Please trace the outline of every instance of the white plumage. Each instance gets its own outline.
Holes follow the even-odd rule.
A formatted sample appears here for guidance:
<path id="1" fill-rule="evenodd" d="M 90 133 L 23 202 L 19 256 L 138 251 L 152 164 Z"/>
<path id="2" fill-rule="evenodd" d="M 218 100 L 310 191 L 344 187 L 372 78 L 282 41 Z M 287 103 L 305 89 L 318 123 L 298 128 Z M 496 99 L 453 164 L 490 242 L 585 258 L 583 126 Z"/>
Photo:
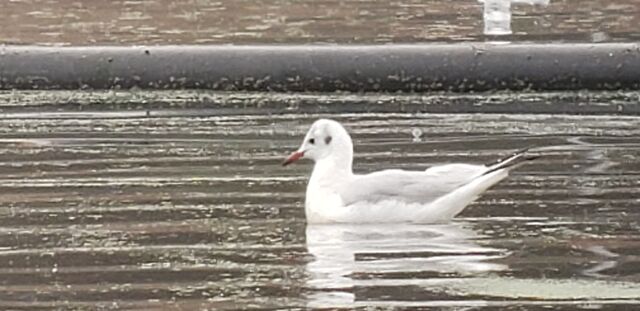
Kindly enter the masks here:
<path id="1" fill-rule="evenodd" d="M 385 170 L 362 175 L 352 173 L 353 149 L 351 138 L 342 125 L 335 121 L 321 118 L 311 126 L 300 148 L 284 161 L 284 166 L 301 158 L 310 158 L 316 162 L 307 187 L 305 205 L 307 223 L 358 223 L 407 222 L 430 223 L 447 221 L 459 213 L 470 203 L 491 186 L 508 176 L 509 170 L 532 157 L 525 157 L 523 151 L 489 165 L 451 164 L 432 167 L 424 171 Z"/>

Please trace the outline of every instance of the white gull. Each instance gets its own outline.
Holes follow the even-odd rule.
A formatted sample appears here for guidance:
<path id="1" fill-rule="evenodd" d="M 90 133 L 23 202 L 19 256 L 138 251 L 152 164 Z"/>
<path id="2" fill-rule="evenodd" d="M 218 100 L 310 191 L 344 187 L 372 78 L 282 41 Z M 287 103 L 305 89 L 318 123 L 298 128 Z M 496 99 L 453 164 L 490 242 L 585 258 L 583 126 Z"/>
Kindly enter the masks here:
<path id="1" fill-rule="evenodd" d="M 353 145 L 349 134 L 341 124 L 333 120 L 320 119 L 313 124 L 306 135 L 300 148 L 289 156 L 282 165 L 287 165 L 303 158 L 311 159 L 316 162 L 306 190 L 305 210 L 308 223 L 378 223 L 405 222 L 432 223 L 448 221 L 460 212 L 486 190 L 506 177 L 511 169 L 524 162 L 535 158 L 525 155 L 525 150 L 517 152 L 507 157 L 486 165 L 460 164 L 450 164 L 435 166 L 423 171 L 410 171 L 395 169 L 379 171 L 362 175 L 354 174 L 352 170 L 353 154 Z"/>

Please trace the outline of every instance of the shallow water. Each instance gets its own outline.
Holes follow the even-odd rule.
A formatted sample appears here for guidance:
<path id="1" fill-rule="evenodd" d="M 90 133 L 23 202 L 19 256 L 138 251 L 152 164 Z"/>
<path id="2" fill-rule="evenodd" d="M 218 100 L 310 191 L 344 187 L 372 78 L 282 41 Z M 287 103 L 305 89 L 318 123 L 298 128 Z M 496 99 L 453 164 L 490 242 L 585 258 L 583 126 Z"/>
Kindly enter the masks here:
<path id="1" fill-rule="evenodd" d="M 436 105 L 442 113 L 420 113 L 420 109 L 391 111 L 363 110 L 361 106 L 376 107 L 374 96 L 332 95 L 324 106 L 286 103 L 239 96 L 220 103 L 218 95 L 190 94 L 163 101 L 158 96 L 127 94 L 98 96 L 85 93 L 44 92 L 40 93 L 3 93 L 0 97 L 0 226 L 0 308 L 49 308 L 208 309 L 382 306 L 401 307 L 435 306 L 439 307 L 617 309 L 640 305 L 640 193 L 640 116 L 492 113 L 447 113 L 461 99 L 442 95 Z M 310 123 L 318 117 L 332 117 L 346 124 L 356 144 L 355 170 L 362 172 L 385 168 L 423 169 L 433 164 L 457 161 L 484 163 L 526 146 L 543 157 L 517 171 L 465 210 L 452 224 L 425 225 L 305 226 L 302 204 L 310 163 L 281 168 L 282 157 L 296 148 Z M 583 101 L 581 95 L 569 96 L 564 104 L 578 106 L 598 105 L 597 100 Z M 539 95 L 518 96 L 509 108 L 528 103 Z"/>

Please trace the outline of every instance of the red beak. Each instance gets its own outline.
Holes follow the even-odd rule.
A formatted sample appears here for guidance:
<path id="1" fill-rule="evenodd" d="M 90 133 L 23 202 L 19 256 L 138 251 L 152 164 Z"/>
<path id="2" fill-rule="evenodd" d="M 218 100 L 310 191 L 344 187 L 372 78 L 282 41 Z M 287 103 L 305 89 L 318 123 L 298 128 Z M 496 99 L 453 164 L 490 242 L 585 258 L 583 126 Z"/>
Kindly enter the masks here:
<path id="1" fill-rule="evenodd" d="M 294 152 L 290 155 L 290 156 L 286 158 L 282 165 L 285 166 L 286 166 L 298 160 L 304 156 L 304 152 L 298 151 Z"/>

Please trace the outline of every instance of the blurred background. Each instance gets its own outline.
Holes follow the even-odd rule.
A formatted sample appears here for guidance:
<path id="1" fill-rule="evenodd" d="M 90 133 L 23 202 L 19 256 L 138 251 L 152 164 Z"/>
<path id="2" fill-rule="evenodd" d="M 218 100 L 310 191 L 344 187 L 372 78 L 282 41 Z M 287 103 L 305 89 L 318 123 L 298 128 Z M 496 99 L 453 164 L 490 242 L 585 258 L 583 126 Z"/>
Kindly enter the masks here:
<path id="1" fill-rule="evenodd" d="M 456 0 L 452 1 L 426 0 L 383 1 L 371 0 L 184 0 L 120 0 L 108 1 L 94 0 L 78 1 L 56 0 L 12 0 L 0 2 L 0 43 L 10 44 L 85 45 L 172 44 L 253 43 L 389 43 L 480 41 L 496 39 L 491 33 L 502 33 L 485 30 L 484 19 L 505 20 L 507 12 L 511 12 L 511 35 L 500 36 L 500 40 L 582 42 L 621 42 L 639 40 L 640 6 L 637 0 L 518 0 L 513 2 L 489 0 L 487 4 L 474 0 Z"/>

